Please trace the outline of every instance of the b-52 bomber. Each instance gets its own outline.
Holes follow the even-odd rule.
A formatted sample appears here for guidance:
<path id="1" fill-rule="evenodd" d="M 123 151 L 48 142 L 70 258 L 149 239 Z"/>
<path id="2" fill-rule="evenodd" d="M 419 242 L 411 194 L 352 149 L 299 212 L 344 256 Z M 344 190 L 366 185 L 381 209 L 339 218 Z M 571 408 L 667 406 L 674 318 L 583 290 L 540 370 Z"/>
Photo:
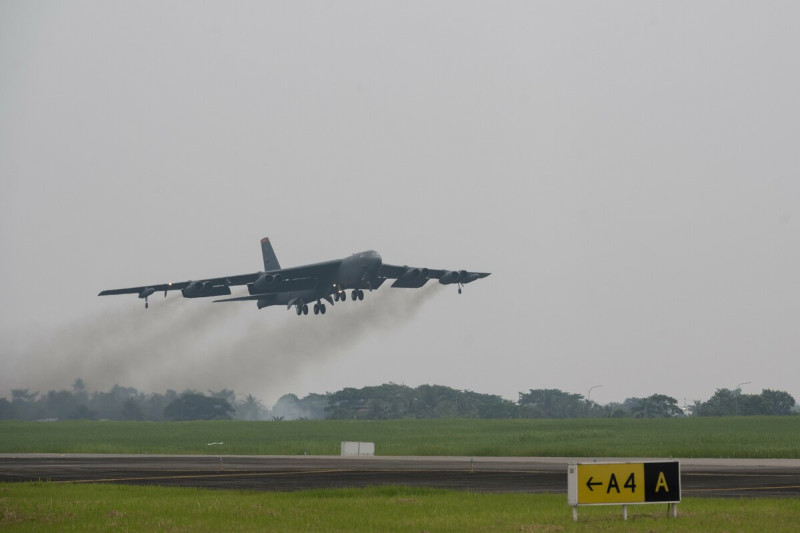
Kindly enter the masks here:
<path id="1" fill-rule="evenodd" d="M 297 315 L 307 315 L 311 303 L 315 315 L 326 313 L 325 301 L 333 305 L 335 301 L 346 301 L 348 289 L 353 301 L 364 299 L 364 289 L 371 291 L 377 289 L 388 279 L 393 279 L 392 288 L 420 288 L 430 279 L 436 279 L 443 285 L 456 284 L 460 295 L 463 285 L 491 274 L 461 270 L 442 270 L 384 264 L 379 254 L 373 250 L 356 253 L 346 258 L 288 268 L 281 268 L 269 239 L 264 237 L 261 241 L 264 271 L 256 273 L 101 291 L 98 296 L 125 294 L 136 294 L 145 301 L 145 308 L 149 307 L 148 298 L 155 293 L 163 291 L 166 298 L 168 291 L 179 290 L 185 298 L 217 297 L 231 295 L 230 287 L 244 285 L 250 295 L 214 300 L 216 302 L 255 301 L 259 309 L 275 305 L 286 305 L 288 309 L 294 307 Z"/>

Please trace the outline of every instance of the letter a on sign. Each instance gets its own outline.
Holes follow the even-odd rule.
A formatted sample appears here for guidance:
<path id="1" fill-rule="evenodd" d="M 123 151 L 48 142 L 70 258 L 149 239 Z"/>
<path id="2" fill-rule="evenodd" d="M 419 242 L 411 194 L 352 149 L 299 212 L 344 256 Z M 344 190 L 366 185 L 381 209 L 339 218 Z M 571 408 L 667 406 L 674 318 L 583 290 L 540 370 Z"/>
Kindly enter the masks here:
<path id="1" fill-rule="evenodd" d="M 618 494 L 620 493 L 620 489 L 617 481 L 616 476 L 614 473 L 612 473 L 609 480 L 608 486 L 606 491 L 607 493 L 611 492 L 612 488 L 615 489 Z"/>
<path id="2" fill-rule="evenodd" d="M 655 490 L 656 494 L 662 489 L 669 493 L 669 488 L 666 480 L 663 471 L 660 471 L 658 477 Z"/>

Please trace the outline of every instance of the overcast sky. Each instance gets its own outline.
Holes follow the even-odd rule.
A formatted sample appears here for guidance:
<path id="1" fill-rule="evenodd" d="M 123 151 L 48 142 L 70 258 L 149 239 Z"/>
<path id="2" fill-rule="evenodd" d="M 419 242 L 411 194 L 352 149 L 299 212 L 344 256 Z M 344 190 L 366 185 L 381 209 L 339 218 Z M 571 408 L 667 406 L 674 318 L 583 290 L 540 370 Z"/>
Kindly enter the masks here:
<path id="1" fill-rule="evenodd" d="M 194 2 L 0 1 L 0 397 L 14 388 L 68 388 L 80 376 L 92 390 L 105 390 L 116 383 L 148 391 L 233 388 L 273 404 L 283 393 L 303 394 L 385 383 L 438 384 L 508 397 L 536 388 L 556 388 L 586 395 L 601 403 L 662 392 L 685 402 L 708 399 L 717 388 L 782 389 L 800 400 L 800 64 L 797 2 L 466 2 Z M 154 295 L 148 311 L 135 296 L 96 297 L 104 289 L 254 272 L 262 268 L 259 239 L 269 235 L 283 267 L 336 258 L 375 248 L 387 263 L 493 272 L 458 295 L 454 286 L 414 290 L 382 288 L 359 303 L 339 303 L 323 317 L 299 317 L 280 307 L 257 310 L 254 302 L 223 304 Z"/>

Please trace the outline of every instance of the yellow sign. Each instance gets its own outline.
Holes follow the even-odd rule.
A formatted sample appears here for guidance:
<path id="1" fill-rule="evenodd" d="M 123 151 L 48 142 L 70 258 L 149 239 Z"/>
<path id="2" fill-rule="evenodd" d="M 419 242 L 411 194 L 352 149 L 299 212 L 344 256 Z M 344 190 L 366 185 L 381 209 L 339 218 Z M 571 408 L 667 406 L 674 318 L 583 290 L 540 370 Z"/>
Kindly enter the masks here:
<path id="1" fill-rule="evenodd" d="M 568 497 L 570 505 L 625 504 L 660 502 L 676 503 L 680 501 L 680 479 L 679 464 L 676 460 L 662 462 L 616 463 L 578 463 L 569 465 L 568 476 Z"/>
<path id="2" fill-rule="evenodd" d="M 644 494 L 644 465 L 640 463 L 623 463 L 621 464 L 588 464 L 579 466 L 577 479 L 578 501 L 582 504 L 590 504 L 607 503 L 611 504 L 632 503 L 640 503 L 645 501 Z"/>

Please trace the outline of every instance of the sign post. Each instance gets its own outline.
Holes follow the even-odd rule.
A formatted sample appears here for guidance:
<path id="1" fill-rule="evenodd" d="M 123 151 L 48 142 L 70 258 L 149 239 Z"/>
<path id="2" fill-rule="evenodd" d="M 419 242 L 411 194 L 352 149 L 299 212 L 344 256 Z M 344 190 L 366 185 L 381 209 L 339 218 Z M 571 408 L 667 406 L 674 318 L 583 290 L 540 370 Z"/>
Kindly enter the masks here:
<path id="1" fill-rule="evenodd" d="M 623 518 L 627 521 L 627 506 L 631 504 L 668 503 L 673 517 L 677 517 L 677 503 L 681 502 L 680 487 L 680 466 L 678 461 L 654 461 L 648 462 L 602 463 L 569 463 L 568 468 L 568 503 L 573 509 L 573 520 L 578 521 L 578 507 L 584 505 L 623 505 Z"/>

